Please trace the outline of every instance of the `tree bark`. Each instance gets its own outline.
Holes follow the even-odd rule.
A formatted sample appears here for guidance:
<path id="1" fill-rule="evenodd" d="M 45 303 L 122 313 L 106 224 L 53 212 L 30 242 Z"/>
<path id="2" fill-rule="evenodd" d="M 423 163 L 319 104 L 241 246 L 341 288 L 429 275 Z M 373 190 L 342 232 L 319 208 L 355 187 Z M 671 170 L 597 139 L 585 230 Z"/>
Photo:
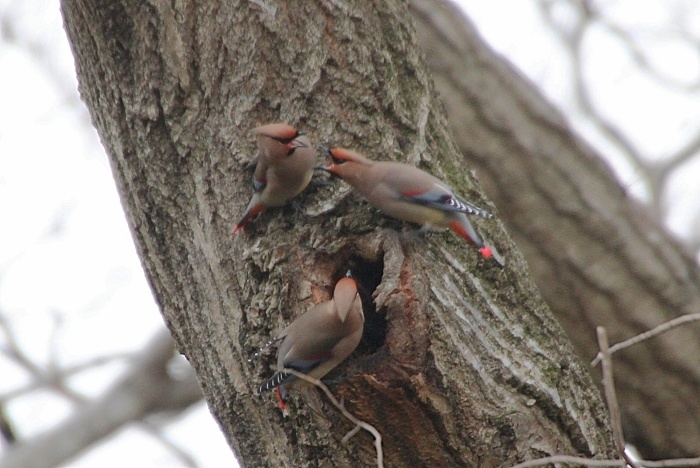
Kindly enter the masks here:
<path id="1" fill-rule="evenodd" d="M 595 326 L 605 326 L 612 342 L 622 341 L 678 316 L 700 311 L 700 269 L 688 251 L 636 201 L 627 195 L 600 157 L 570 129 L 561 115 L 547 103 L 529 83 L 482 42 L 471 23 L 448 1 L 412 0 L 419 40 L 447 111 L 457 145 L 475 168 L 519 248 L 523 251 L 542 294 L 569 335 L 582 358 L 589 362 L 598 353 Z M 647 457 L 654 459 L 700 455 L 700 337 L 697 326 L 686 326 L 614 355 L 616 380 L 627 438 Z"/>
<path id="2" fill-rule="evenodd" d="M 558 453 L 614 457 L 614 444 L 600 396 L 529 277 L 526 265 L 498 221 L 476 222 L 507 260 L 505 269 L 482 259 L 460 239 L 445 232 L 422 239 L 396 233 L 404 224 L 383 217 L 340 182 L 303 194 L 304 214 L 287 207 L 264 213 L 247 232 L 231 237 L 231 227 L 248 202 L 251 175 L 242 170 L 255 150 L 249 130 L 262 122 L 287 121 L 311 132 L 317 140 L 354 148 L 376 159 L 400 160 L 420 166 L 444 179 L 478 205 L 487 203 L 451 140 L 448 125 L 418 51 L 410 15 L 405 3 L 397 0 L 343 4 L 331 1 L 269 2 L 163 2 L 63 0 L 62 9 L 75 56 L 81 92 L 108 153 L 133 236 L 156 299 L 179 347 L 195 368 L 209 406 L 242 464 L 249 466 L 355 466 L 375 463 L 371 438 L 359 433 L 344 445 L 340 439 L 352 428 L 315 389 L 293 389 L 289 417 L 283 418 L 272 397 L 254 395 L 256 384 L 271 374 L 270 359 L 250 365 L 246 361 L 258 346 L 314 303 L 327 298 L 336 279 L 350 267 L 361 284 L 367 322 L 362 344 L 352 359 L 340 368 L 348 377 L 333 388 L 351 412 L 375 426 L 383 434 L 386 466 L 493 466 Z"/>

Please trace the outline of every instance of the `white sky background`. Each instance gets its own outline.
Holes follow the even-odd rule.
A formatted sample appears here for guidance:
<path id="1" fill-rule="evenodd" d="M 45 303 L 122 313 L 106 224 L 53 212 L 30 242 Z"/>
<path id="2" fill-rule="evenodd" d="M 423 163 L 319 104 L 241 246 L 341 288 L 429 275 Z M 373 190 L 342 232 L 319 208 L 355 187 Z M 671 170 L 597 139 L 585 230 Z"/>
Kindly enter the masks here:
<path id="1" fill-rule="evenodd" d="M 39 364 L 69 366 L 98 356 L 137 352 L 163 324 L 145 280 L 121 208 L 108 163 L 83 105 L 77 96 L 72 58 L 62 27 L 57 2 L 45 0 L 0 0 L 0 16 L 11 19 L 11 27 L 0 25 L 0 176 L 0 315 L 8 320 L 23 350 Z M 649 158 L 659 158 L 676 149 L 700 131 L 700 94 L 676 93 L 637 73 L 623 48 L 602 31 L 589 36 L 585 51 L 586 74 L 595 85 L 596 102 L 624 129 Z M 489 42 L 521 67 L 567 113 L 577 113 L 570 96 L 570 71 L 555 36 L 547 31 L 533 2 L 521 0 L 462 0 L 464 6 Z M 183 464 L 156 440 L 135 429 L 128 429 L 71 463 L 69 467 L 178 466 Z M 203 403 L 168 428 L 167 435 L 193 456 L 201 467 L 232 465 L 233 457 Z M 73 408 L 65 400 L 43 391 L 12 400 L 6 409 L 22 439 L 59 423 Z M 674 178 L 670 224 L 677 233 L 688 236 L 700 204 L 700 159 Z M 672 38 L 654 46 L 652 58 L 669 74 L 691 81 L 700 75 L 698 54 Z M 611 1 L 623 21 L 650 25 L 672 20 L 672 10 L 691 1 Z M 70 380 L 72 388 L 89 396 L 99 395 L 124 368 L 122 361 Z M 606 143 L 595 143 L 611 160 L 626 187 L 644 197 L 646 191 L 629 164 Z M 0 397 L 30 382 L 29 375 L 0 354 Z M 700 32 L 700 11 L 682 16 Z M 580 121 L 576 127 L 588 137 L 595 135 L 590 125 Z M 569 13 L 563 8 L 559 14 L 565 21 Z M 0 347 L 6 347 L 5 337 L 0 333 Z"/>

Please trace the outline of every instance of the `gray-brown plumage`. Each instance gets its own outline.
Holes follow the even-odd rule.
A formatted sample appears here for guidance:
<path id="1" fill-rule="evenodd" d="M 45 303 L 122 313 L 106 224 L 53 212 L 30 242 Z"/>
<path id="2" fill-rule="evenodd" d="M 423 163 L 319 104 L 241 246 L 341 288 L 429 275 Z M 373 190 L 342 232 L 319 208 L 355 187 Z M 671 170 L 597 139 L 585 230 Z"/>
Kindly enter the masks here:
<path id="1" fill-rule="evenodd" d="M 306 188 L 312 178 L 314 165 L 316 160 L 316 151 L 307 136 L 293 127 L 286 124 L 275 123 L 258 127 L 253 131 L 256 135 L 258 150 L 257 163 L 253 178 L 254 194 L 249 204 L 233 232 L 237 232 L 258 216 L 261 212 L 268 208 L 282 206 Z"/>
<path id="2" fill-rule="evenodd" d="M 487 258 L 492 255 L 491 250 L 477 233 L 468 219 L 467 214 L 476 215 L 486 218 L 493 217 L 490 213 L 467 202 L 458 196 L 443 182 L 424 171 L 409 165 L 395 162 L 373 161 L 356 152 L 340 148 L 334 148 L 327 151 L 332 160 L 323 169 L 340 177 L 366 198 L 376 207 L 392 217 L 422 225 L 426 228 L 433 226 L 450 228 L 480 250 L 482 255 Z"/>
<path id="3" fill-rule="evenodd" d="M 319 379 L 348 357 L 356 348 L 362 337 L 364 318 L 361 301 L 355 280 L 350 277 L 344 277 L 336 284 L 332 299 L 314 306 L 284 329 L 276 338 L 283 340 L 278 350 L 277 366 L 279 371 L 259 387 L 258 391 L 262 392 L 277 388 L 281 406 L 286 398 L 288 386 L 298 380 L 296 376 L 287 373 L 282 369 L 289 368 Z"/>

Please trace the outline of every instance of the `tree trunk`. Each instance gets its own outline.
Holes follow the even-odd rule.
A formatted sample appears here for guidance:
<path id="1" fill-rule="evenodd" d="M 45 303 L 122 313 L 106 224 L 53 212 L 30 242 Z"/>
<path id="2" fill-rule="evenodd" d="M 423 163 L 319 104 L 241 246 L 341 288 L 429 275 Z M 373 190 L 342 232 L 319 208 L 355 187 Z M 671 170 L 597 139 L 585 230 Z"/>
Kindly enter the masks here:
<path id="1" fill-rule="evenodd" d="M 315 389 L 292 389 L 289 417 L 283 418 L 272 397 L 254 395 L 256 384 L 272 373 L 269 359 L 250 364 L 245 360 L 272 335 L 314 303 L 327 298 L 335 280 L 350 267 L 361 284 L 367 320 L 364 338 L 354 357 L 341 367 L 348 377 L 333 388 L 351 412 L 375 426 L 383 434 L 386 466 L 489 466 L 558 453 L 614 457 L 614 446 L 599 393 L 529 278 L 526 265 L 498 221 L 480 221 L 478 226 L 508 260 L 505 269 L 485 260 L 456 236 L 443 232 L 424 239 L 395 233 L 405 225 L 378 214 L 341 182 L 310 190 L 300 198 L 305 214 L 287 207 L 266 212 L 248 230 L 232 238 L 231 227 L 248 202 L 251 175 L 242 169 L 256 149 L 248 130 L 264 122 L 285 121 L 310 131 L 317 141 L 355 148 L 375 159 L 402 160 L 442 177 L 476 204 L 487 204 L 451 140 L 448 125 L 418 51 L 407 5 L 397 0 L 342 4 L 333 1 L 267 2 L 163 2 L 63 0 L 62 9 L 75 56 L 81 92 L 111 160 L 115 178 L 148 279 L 179 349 L 195 367 L 209 406 L 242 464 L 253 466 L 355 466 L 375 463 L 370 436 L 359 434 L 343 445 L 341 438 L 352 428 Z"/>
<path id="2" fill-rule="evenodd" d="M 458 147 L 473 165 L 528 262 L 542 294 L 572 340 L 582 358 L 590 362 L 598 350 L 594 327 L 606 326 L 612 342 L 622 341 L 678 316 L 700 311 L 700 271 L 694 259 L 665 229 L 647 215 L 645 208 L 627 195 L 598 155 L 569 129 L 561 116 L 539 96 L 533 88 L 484 44 L 468 20 L 448 1 L 412 0 L 419 40 L 448 113 Z M 623 351 L 614 356 L 616 382 L 624 419 L 625 436 L 648 458 L 656 459 L 700 455 L 700 337 L 695 326 L 687 326 Z"/>

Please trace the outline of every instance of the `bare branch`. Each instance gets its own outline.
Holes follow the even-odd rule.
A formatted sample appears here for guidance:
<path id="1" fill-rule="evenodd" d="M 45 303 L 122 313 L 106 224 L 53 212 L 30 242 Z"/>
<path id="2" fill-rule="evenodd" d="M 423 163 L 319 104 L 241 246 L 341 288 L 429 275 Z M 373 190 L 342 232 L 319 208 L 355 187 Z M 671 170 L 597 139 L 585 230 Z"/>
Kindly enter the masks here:
<path id="1" fill-rule="evenodd" d="M 660 176 L 667 180 L 670 173 L 671 173 L 680 166 L 698 155 L 700 151 L 700 132 L 698 132 L 693 139 L 690 140 L 686 145 L 673 155 L 669 157 L 669 159 L 660 163 L 659 168 Z"/>
<path id="2" fill-rule="evenodd" d="M 636 344 L 680 325 L 694 321 L 700 320 L 700 313 L 683 316 L 658 326 L 651 330 L 636 336 L 629 340 L 619 343 L 612 347 L 608 346 L 607 334 L 604 327 L 597 327 L 596 330 L 600 348 L 598 355 L 592 363 L 593 367 L 602 360 L 603 372 L 603 383 L 606 399 L 611 416 L 612 426 L 616 442 L 624 456 L 624 459 L 614 460 L 597 460 L 565 455 L 560 455 L 530 460 L 513 466 L 513 468 L 522 468 L 545 465 L 555 463 L 563 463 L 580 464 L 586 466 L 624 466 L 629 465 L 635 467 L 669 467 L 696 466 L 700 464 L 700 457 L 673 459 L 654 461 L 645 460 L 637 461 L 631 458 L 624 449 L 625 444 L 621 421 L 620 411 L 615 392 L 611 361 L 610 357 L 614 352 Z"/>
<path id="3" fill-rule="evenodd" d="M 2 353 L 29 372 L 34 375 L 38 375 L 41 374 L 41 370 L 21 349 L 10 324 L 4 315 L 0 313 L 0 328 L 4 333 L 6 342 L 6 346 L 1 349 Z"/>
<path id="4" fill-rule="evenodd" d="M 553 16 L 552 7 L 552 2 L 540 1 L 539 5 L 544 19 L 559 38 L 562 45 L 568 52 L 572 72 L 574 97 L 580 110 L 605 138 L 618 148 L 623 155 L 642 173 L 647 174 L 647 166 L 644 159 L 631 140 L 626 136 L 622 130 L 604 116 L 596 107 L 584 78 L 582 66 L 582 48 L 584 36 L 591 23 L 592 16 L 590 10 L 582 8 L 577 2 L 572 7 L 578 7 L 581 17 L 575 26 L 568 28 L 564 28 L 556 22 Z M 651 180 L 647 175 L 646 180 L 650 192 L 655 193 L 655 187 L 650 186 Z"/>
<path id="5" fill-rule="evenodd" d="M 634 459 L 624 450 L 625 444 L 619 407 L 614 386 L 614 381 L 611 358 L 612 350 L 608 345 L 607 333 L 604 327 L 598 326 L 596 330 L 600 351 L 596 360 L 602 360 L 603 376 L 603 384 L 606 401 L 610 412 L 612 427 L 616 443 L 624 459 L 614 460 L 597 460 L 565 455 L 560 455 L 536 459 L 517 464 L 512 468 L 522 468 L 547 465 L 554 463 L 565 463 L 578 464 L 586 466 L 611 466 L 658 467 L 696 466 L 700 461 L 700 457 L 696 458 L 673 459 L 658 461 L 638 461 Z M 693 315 L 681 317 L 682 321 L 676 320 L 677 324 L 666 323 L 649 332 L 640 335 L 624 343 L 632 342 L 628 346 L 639 342 L 646 338 L 638 339 L 664 326 L 664 330 L 654 333 L 658 334 L 680 324 L 689 322 L 689 316 L 695 320 L 700 319 L 700 314 Z"/>
<path id="6" fill-rule="evenodd" d="M 15 443 L 17 439 L 12 425 L 4 410 L 4 406 L 0 403 L 0 434 L 5 441 L 10 445 Z"/>
<path id="7" fill-rule="evenodd" d="M 599 467 L 626 466 L 626 461 L 622 459 L 616 460 L 603 460 L 589 459 L 581 457 L 562 455 L 557 455 L 555 456 L 545 457 L 516 464 L 511 468 L 523 468 L 548 465 L 557 463 L 578 464 L 586 466 Z"/>
<path id="8" fill-rule="evenodd" d="M 167 330 L 161 330 L 146 346 L 139 354 L 139 358 L 120 380 L 96 400 L 82 406 L 63 423 L 53 429 L 12 446 L 0 463 L 0 467 L 5 468 L 32 466 L 38 468 L 56 466 L 75 456 L 106 436 L 129 423 L 140 420 L 150 414 L 166 411 L 176 412 L 184 410 L 201 399 L 201 391 L 193 372 L 183 379 L 175 379 L 168 373 L 167 365 L 174 353 L 174 345 Z"/>
<path id="9" fill-rule="evenodd" d="M 660 467 L 691 467 L 700 465 L 700 457 L 693 458 L 686 458 L 672 459 L 656 461 L 642 460 L 640 463 L 645 467 L 653 468 Z"/>
<path id="10" fill-rule="evenodd" d="M 684 83 L 674 78 L 674 76 L 663 73 L 663 71 L 655 67 L 648 59 L 638 39 L 635 38 L 635 32 L 646 32 L 644 31 L 631 31 L 627 28 L 616 24 L 604 15 L 597 12 L 595 18 L 600 26 L 605 29 L 612 35 L 618 38 L 626 47 L 630 55 L 640 69 L 646 72 L 648 76 L 667 87 L 687 92 L 693 92 L 700 88 L 700 80 L 693 83 Z M 682 38 L 688 42 L 694 42 L 693 38 L 682 30 L 679 30 L 674 28 L 674 30 L 670 31 L 659 30 L 655 31 L 646 31 L 647 35 L 653 35 L 657 37 L 667 36 L 671 35 Z"/>
<path id="11" fill-rule="evenodd" d="M 352 430 L 342 439 L 344 443 L 361 428 L 369 432 L 373 435 L 375 440 L 376 458 L 378 468 L 383 468 L 383 460 L 382 437 L 378 430 L 370 424 L 357 418 L 345 409 L 343 404 L 338 401 L 325 384 L 323 384 L 320 380 L 299 372 L 293 369 L 285 368 L 284 371 L 289 373 L 318 387 L 323 391 L 331 402 L 345 417 L 357 426 Z"/>
<path id="12" fill-rule="evenodd" d="M 625 452 L 625 444 L 622 426 L 620 410 L 615 390 L 612 364 L 608 350 L 609 350 L 608 339 L 605 327 L 599 326 L 595 328 L 600 349 L 603 356 L 602 360 L 603 374 L 603 383 L 605 398 L 610 414 L 613 433 L 618 449 L 629 465 L 636 468 L 640 465 Z"/>
<path id="13" fill-rule="evenodd" d="M 173 453 L 185 466 L 192 468 L 197 468 L 198 465 L 192 456 L 169 439 L 161 430 L 158 424 L 153 423 L 149 421 L 144 420 L 139 423 L 140 428 L 160 443 L 167 449 Z"/>
<path id="14" fill-rule="evenodd" d="M 121 360 L 125 360 L 134 357 L 133 353 L 121 353 L 107 356 L 99 356 L 80 363 L 57 370 L 54 372 L 43 372 L 39 375 L 35 375 L 35 380 L 25 385 L 9 391 L 0 395 L 0 402 L 8 401 L 12 399 L 43 388 L 50 387 L 59 390 L 58 393 L 64 396 L 75 403 L 85 403 L 85 397 L 71 390 L 70 392 L 60 391 L 67 388 L 62 382 L 82 372 L 89 370 Z M 61 381 L 61 385 L 57 384 Z"/>
<path id="15" fill-rule="evenodd" d="M 5 355 L 24 369 L 33 377 L 33 381 L 24 386 L 0 395 L 0 403 L 41 388 L 50 387 L 58 393 L 74 403 L 82 403 L 86 402 L 86 397 L 70 388 L 65 382 L 66 379 L 76 374 L 92 368 L 107 364 L 115 360 L 122 359 L 132 356 L 131 354 L 120 354 L 93 358 L 82 363 L 62 369 L 52 360 L 46 369 L 36 363 L 24 352 L 19 344 L 10 324 L 4 315 L 0 314 L 0 328 L 5 336 L 5 347 L 0 350 Z M 56 342 L 53 338 L 51 343 L 54 348 Z M 55 337 L 55 332 L 51 337 Z"/>
<path id="16" fill-rule="evenodd" d="M 696 321 L 700 321 L 700 313 L 694 314 L 687 314 L 664 323 L 648 331 L 644 332 L 629 339 L 611 346 L 608 351 L 608 355 L 612 355 L 616 352 L 634 345 L 659 335 L 676 327 L 684 324 Z M 597 354 L 595 359 L 591 362 L 591 366 L 595 367 L 600 362 L 603 357 L 602 351 Z"/>
<path id="17" fill-rule="evenodd" d="M 533 460 L 529 460 L 512 466 L 512 468 L 524 468 L 561 463 L 572 464 L 595 467 L 603 467 L 626 466 L 628 462 L 622 459 L 616 460 L 609 459 L 605 460 L 590 459 L 579 457 L 563 455 L 557 455 L 555 456 L 545 457 Z M 656 461 L 643 460 L 639 462 L 642 466 L 650 468 L 663 467 L 683 467 L 698 466 L 700 463 L 700 457 L 696 458 L 685 458 Z"/>

